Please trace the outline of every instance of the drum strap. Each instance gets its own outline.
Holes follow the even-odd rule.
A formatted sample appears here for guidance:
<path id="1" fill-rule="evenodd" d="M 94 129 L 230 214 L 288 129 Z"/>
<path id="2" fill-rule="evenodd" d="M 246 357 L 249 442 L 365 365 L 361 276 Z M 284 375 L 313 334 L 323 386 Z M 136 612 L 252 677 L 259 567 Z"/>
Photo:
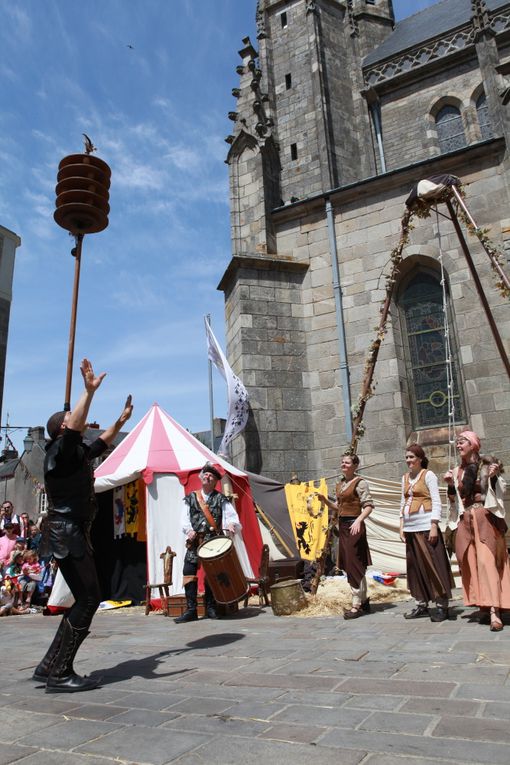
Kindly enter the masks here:
<path id="1" fill-rule="evenodd" d="M 215 532 L 216 534 L 220 534 L 215 521 L 210 511 L 208 506 L 203 497 L 202 492 L 198 491 L 200 492 L 196 492 L 196 496 L 202 512 L 210 526 Z"/>

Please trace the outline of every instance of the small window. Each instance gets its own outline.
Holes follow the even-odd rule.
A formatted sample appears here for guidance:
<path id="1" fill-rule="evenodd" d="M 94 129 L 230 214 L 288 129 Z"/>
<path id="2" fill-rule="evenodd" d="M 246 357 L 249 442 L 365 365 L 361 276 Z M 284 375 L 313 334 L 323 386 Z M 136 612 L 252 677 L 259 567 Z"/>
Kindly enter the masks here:
<path id="1" fill-rule="evenodd" d="M 297 145 L 298 144 L 294 143 L 290 145 L 291 155 L 291 160 L 297 160 L 298 155 L 297 150 Z"/>
<path id="2" fill-rule="evenodd" d="M 287 28 L 288 23 L 287 20 L 287 14 L 286 12 L 282 12 L 280 16 L 281 22 L 281 27 L 283 28 Z"/>
<path id="3" fill-rule="evenodd" d="M 477 116 L 482 138 L 482 140 L 487 140 L 493 137 L 492 129 L 488 107 L 485 93 L 482 93 L 476 101 L 476 106 Z"/>
<path id="4" fill-rule="evenodd" d="M 291 88 L 292 86 L 292 77 L 290 73 L 289 73 L 285 75 L 285 85 L 287 90 Z"/>
<path id="5" fill-rule="evenodd" d="M 435 120 L 438 140 L 441 153 L 447 153 L 458 149 L 463 148 L 467 145 L 464 132 L 464 128 L 460 112 L 455 106 L 447 105 L 442 108 L 438 113 Z"/>

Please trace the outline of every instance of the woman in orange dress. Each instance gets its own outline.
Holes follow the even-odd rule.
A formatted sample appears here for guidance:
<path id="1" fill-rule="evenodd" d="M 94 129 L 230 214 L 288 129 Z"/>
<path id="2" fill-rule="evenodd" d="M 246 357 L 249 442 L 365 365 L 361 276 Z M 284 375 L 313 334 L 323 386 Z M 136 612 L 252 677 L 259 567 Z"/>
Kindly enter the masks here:
<path id="1" fill-rule="evenodd" d="M 505 483 L 501 477 L 502 465 L 494 456 L 481 457 L 480 452 L 480 440 L 474 431 L 464 431 L 457 437 L 456 444 L 461 461 L 460 465 L 445 474 L 444 479 L 448 486 L 448 494 L 451 504 L 450 525 L 457 523 L 455 550 L 461 573 L 464 603 L 469 606 L 478 606 L 481 611 L 481 621 L 489 622 L 491 631 L 503 630 L 500 609 L 510 609 L 510 566 L 505 540 L 507 525 L 504 519 L 504 507 L 502 499 Z M 455 506 L 458 499 L 458 512 Z"/>

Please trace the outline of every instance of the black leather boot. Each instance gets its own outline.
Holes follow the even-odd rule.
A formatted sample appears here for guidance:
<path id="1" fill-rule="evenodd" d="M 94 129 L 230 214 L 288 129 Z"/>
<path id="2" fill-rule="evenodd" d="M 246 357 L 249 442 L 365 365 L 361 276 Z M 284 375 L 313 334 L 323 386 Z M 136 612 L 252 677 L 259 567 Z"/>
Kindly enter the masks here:
<path id="1" fill-rule="evenodd" d="M 214 598 L 213 594 L 206 580 L 205 585 L 205 617 L 211 619 L 218 619 L 218 616 L 216 612 L 216 602 Z"/>
<path id="2" fill-rule="evenodd" d="M 179 617 L 175 618 L 174 622 L 178 624 L 195 621 L 198 620 L 197 605 L 198 585 L 197 581 L 187 582 L 184 588 L 185 592 L 187 610 Z"/>
<path id="3" fill-rule="evenodd" d="M 435 613 L 431 614 L 430 618 L 432 622 L 441 622 L 449 619 L 449 611 L 448 607 L 445 607 L 441 605 L 437 605 Z"/>
<path id="4" fill-rule="evenodd" d="M 404 618 L 409 620 L 410 619 L 414 619 L 427 617 L 430 615 L 428 607 L 424 605 L 418 605 L 410 612 L 404 614 Z"/>
<path id="5" fill-rule="evenodd" d="M 36 668 L 33 674 L 32 679 L 39 682 L 46 683 L 53 663 L 58 653 L 60 646 L 64 629 L 64 625 L 65 617 L 63 617 L 52 642 L 47 652 Z"/>
<path id="6" fill-rule="evenodd" d="M 68 620 L 64 617 L 61 644 L 51 667 L 46 687 L 46 693 L 70 693 L 95 689 L 101 680 L 78 676 L 73 668 L 73 661 L 80 645 L 89 633 L 86 628 L 80 629 L 74 628 Z"/>

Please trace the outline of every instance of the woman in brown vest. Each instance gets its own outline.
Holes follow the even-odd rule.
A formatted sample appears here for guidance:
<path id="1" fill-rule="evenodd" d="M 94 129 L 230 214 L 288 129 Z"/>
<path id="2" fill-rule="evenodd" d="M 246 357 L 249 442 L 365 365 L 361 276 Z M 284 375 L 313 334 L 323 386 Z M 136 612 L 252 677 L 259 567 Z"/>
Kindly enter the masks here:
<path id="1" fill-rule="evenodd" d="M 369 599 L 367 598 L 366 569 L 372 563 L 366 535 L 365 520 L 372 511 L 374 506 L 368 482 L 355 474 L 360 462 L 356 454 L 347 454 L 342 457 L 341 465 L 342 479 L 336 486 L 336 504 L 320 494 L 319 499 L 327 504 L 329 508 L 339 512 L 339 555 L 340 565 L 346 573 L 352 594 L 352 608 L 344 612 L 344 619 L 354 619 L 370 611 Z"/>
<path id="2" fill-rule="evenodd" d="M 503 498 L 505 483 L 501 476 L 503 469 L 501 462 L 492 456 L 480 457 L 480 440 L 474 431 L 464 431 L 457 437 L 456 444 L 461 461 L 460 466 L 446 473 L 444 478 L 448 486 L 448 494 L 451 504 L 450 525 L 455 525 L 459 514 L 455 545 L 456 555 L 461 570 L 464 604 L 470 606 L 478 606 L 480 610 L 480 623 L 490 623 L 491 632 L 503 630 L 500 609 L 510 609 L 510 569 L 505 537 L 507 528 Z"/>
<path id="3" fill-rule="evenodd" d="M 422 447 L 417 444 L 412 444 L 406 449 L 405 458 L 409 470 L 402 478 L 402 494 L 400 514 L 400 538 L 406 545 L 407 578 L 408 588 L 418 604 L 411 612 L 404 614 L 405 619 L 415 619 L 429 616 L 432 622 L 441 622 L 448 618 L 448 603 L 451 596 L 451 588 L 454 584 L 448 558 L 439 524 L 441 516 L 441 503 L 437 479 L 434 473 L 427 469 L 428 460 Z M 430 616 L 428 604 L 433 599 L 436 603 L 436 612 Z"/>

